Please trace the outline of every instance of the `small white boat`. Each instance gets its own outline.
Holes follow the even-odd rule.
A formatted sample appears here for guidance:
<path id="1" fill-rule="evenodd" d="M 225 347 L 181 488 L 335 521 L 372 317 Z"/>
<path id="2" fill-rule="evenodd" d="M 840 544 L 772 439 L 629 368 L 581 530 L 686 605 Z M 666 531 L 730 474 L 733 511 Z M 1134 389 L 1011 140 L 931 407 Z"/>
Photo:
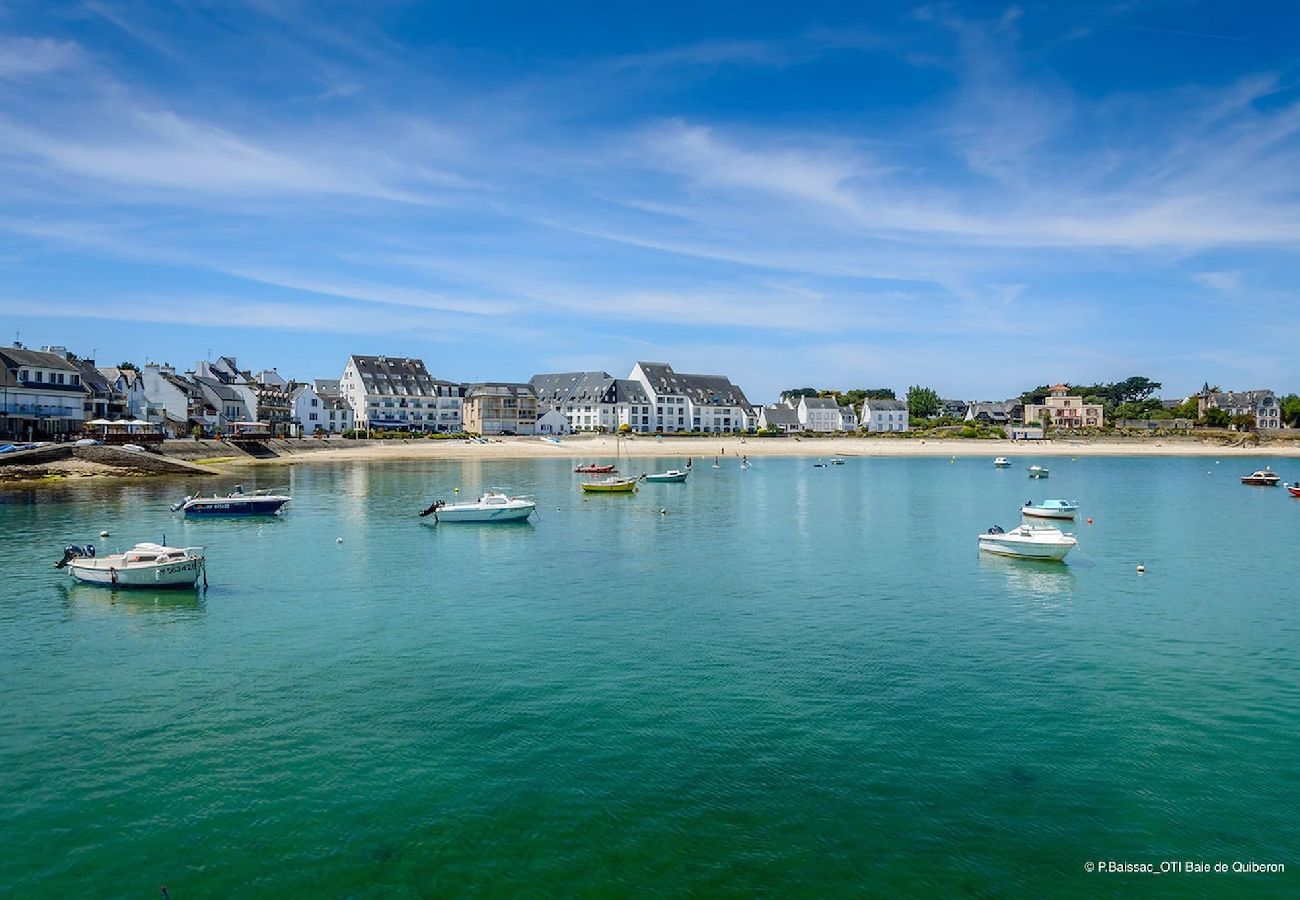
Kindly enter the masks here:
<path id="1" fill-rule="evenodd" d="M 1021 510 L 1022 515 L 1031 517 L 1055 519 L 1073 520 L 1076 516 L 1078 509 L 1078 503 L 1064 500 L 1046 500 L 1039 504 L 1035 504 L 1028 500 Z"/>
<path id="2" fill-rule="evenodd" d="M 65 548 L 63 559 L 55 564 L 55 568 L 66 568 L 72 578 L 83 582 L 125 588 L 194 588 L 201 574 L 205 574 L 205 560 L 202 547 L 175 548 L 153 543 L 140 543 L 124 553 L 97 557 L 92 544 L 85 547 L 69 546 Z"/>
<path id="3" fill-rule="evenodd" d="M 1050 526 L 1031 527 L 1022 525 L 1006 532 L 998 526 L 994 526 L 978 537 L 979 549 L 984 552 L 1016 558 L 1061 561 L 1077 544 L 1076 538 Z"/>
<path id="4" fill-rule="evenodd" d="M 1032 465 L 1028 467 L 1028 475 L 1032 478 L 1045 478 L 1050 476 L 1050 470 L 1044 467 L 1037 465 Z"/>
<path id="5" fill-rule="evenodd" d="M 830 458 L 830 465 L 834 465 L 837 466 L 846 464 L 844 458 L 835 457 Z"/>
<path id="6" fill-rule="evenodd" d="M 1005 457 L 1000 456 L 994 459 L 993 464 L 996 467 L 1008 467 L 1012 464 L 1009 459 Z"/>
<path id="7" fill-rule="evenodd" d="M 526 521 L 536 508 L 536 502 L 530 498 L 508 496 L 498 492 L 486 492 L 476 502 L 455 503 L 449 504 L 439 499 L 418 515 L 425 517 L 432 515 L 436 522 L 460 522 L 495 523 Z"/>

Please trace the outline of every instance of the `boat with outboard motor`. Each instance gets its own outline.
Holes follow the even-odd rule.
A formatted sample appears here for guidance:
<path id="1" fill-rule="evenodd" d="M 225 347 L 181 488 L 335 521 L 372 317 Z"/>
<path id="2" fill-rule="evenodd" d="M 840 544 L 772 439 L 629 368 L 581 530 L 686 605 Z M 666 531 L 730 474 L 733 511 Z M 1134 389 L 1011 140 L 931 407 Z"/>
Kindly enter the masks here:
<path id="1" fill-rule="evenodd" d="M 999 526 L 993 526 L 986 532 L 978 536 L 979 550 L 997 555 L 1034 560 L 1061 561 L 1077 544 L 1077 539 L 1052 526 L 1032 526 L 1022 525 L 1007 532 Z"/>
<path id="2" fill-rule="evenodd" d="M 1078 510 L 1078 503 L 1064 500 L 1045 500 L 1039 504 L 1035 504 L 1030 500 L 1020 509 L 1023 516 L 1040 518 L 1074 520 Z"/>
<path id="3" fill-rule="evenodd" d="M 1050 473 L 1049 469 L 1045 467 L 1037 465 L 1032 465 L 1028 467 L 1028 475 L 1032 478 L 1044 478 L 1049 477 Z"/>
<path id="4" fill-rule="evenodd" d="M 518 522 L 527 520 L 536 509 L 536 501 L 531 498 L 511 496 L 498 492 L 489 491 L 482 494 L 478 501 L 449 504 L 442 500 L 436 501 L 420 513 L 420 517 L 433 516 L 435 522 L 457 522 L 490 523 Z"/>
<path id="5" fill-rule="evenodd" d="M 1292 484 L 1287 484 L 1286 488 L 1290 495 L 1294 497 L 1300 498 L 1300 482 Z"/>
<path id="6" fill-rule="evenodd" d="M 1011 463 L 1009 459 L 1005 457 L 999 456 L 994 459 L 993 464 L 997 468 L 1010 467 Z"/>
<path id="7" fill-rule="evenodd" d="M 206 586 L 206 567 L 203 547 L 177 548 L 155 543 L 140 543 L 124 553 L 97 556 L 93 544 L 83 547 L 72 545 L 65 547 L 63 559 L 54 564 L 56 568 L 66 568 L 73 579 L 87 583 L 126 588 L 194 588 L 202 574 Z"/>
<path id="8" fill-rule="evenodd" d="M 211 516 L 266 516 L 278 514 L 284 505 L 291 501 L 292 497 L 272 489 L 261 489 L 247 495 L 240 484 L 233 491 L 225 497 L 215 495 L 208 497 L 198 495 L 188 496 L 170 508 L 174 511 L 181 511 L 188 517 Z"/>

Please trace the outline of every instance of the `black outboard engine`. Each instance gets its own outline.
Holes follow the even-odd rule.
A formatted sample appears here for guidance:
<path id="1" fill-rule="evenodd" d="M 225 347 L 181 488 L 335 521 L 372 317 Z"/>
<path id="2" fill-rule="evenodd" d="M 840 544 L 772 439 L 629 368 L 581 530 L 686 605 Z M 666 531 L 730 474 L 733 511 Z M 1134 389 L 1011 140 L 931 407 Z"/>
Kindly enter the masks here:
<path id="1" fill-rule="evenodd" d="M 65 547 L 63 558 L 55 564 L 55 568 L 62 568 L 66 566 L 69 561 L 79 558 L 95 558 L 95 549 L 93 545 L 87 545 L 83 547 L 75 545 L 69 545 Z"/>
<path id="2" fill-rule="evenodd" d="M 419 517 L 426 517 L 432 514 L 437 510 L 446 505 L 445 500 L 437 500 L 426 509 L 419 513 Z"/>
<path id="3" fill-rule="evenodd" d="M 1005 533 L 1003 527 L 996 525 L 989 528 L 987 533 L 992 534 L 1001 534 Z"/>

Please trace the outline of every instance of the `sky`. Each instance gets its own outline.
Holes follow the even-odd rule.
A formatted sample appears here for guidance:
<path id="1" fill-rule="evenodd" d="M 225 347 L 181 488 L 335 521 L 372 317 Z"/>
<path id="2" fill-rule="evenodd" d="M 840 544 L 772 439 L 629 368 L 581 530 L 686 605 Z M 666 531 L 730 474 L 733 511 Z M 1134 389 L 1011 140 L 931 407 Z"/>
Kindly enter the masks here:
<path id="1" fill-rule="evenodd" d="M 475 3 L 122 0 L 0 3 L 0 342 L 63 346 L 103 363 L 163 361 L 185 368 L 221 354 L 295 378 L 337 377 L 351 352 L 421 357 L 439 378 L 522 381 L 539 372 L 603 369 L 623 378 L 636 360 L 669 361 L 678 371 L 727 374 L 759 402 L 789 387 L 935 387 L 945 398 L 999 399 L 1048 382 L 1093 383 L 1147 375 L 1181 397 L 1208 381 L 1228 389 L 1300 390 L 1300 359 L 1292 340 L 1300 310 L 1300 5 L 1274 2 L 886 3 Z"/>

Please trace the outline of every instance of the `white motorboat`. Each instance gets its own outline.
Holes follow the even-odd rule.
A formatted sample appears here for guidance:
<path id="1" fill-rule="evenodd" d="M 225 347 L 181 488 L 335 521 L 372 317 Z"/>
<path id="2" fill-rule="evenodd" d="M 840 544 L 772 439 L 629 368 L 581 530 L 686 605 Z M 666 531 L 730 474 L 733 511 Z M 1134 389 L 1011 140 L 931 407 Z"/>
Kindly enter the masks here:
<path id="1" fill-rule="evenodd" d="M 1022 516 L 1041 518 L 1071 520 L 1075 519 L 1078 509 L 1078 502 L 1059 500 L 1046 500 L 1039 504 L 1034 504 L 1032 500 L 1025 503 L 1021 510 Z"/>
<path id="2" fill-rule="evenodd" d="M 1000 468 L 1004 467 L 1008 467 L 1012 464 L 1009 459 L 1005 457 L 999 456 L 993 460 L 993 465 Z"/>
<path id="3" fill-rule="evenodd" d="M 1016 558 L 1061 561 L 1077 544 L 1076 538 L 1050 526 L 1031 527 L 1022 525 L 1006 532 L 1000 526 L 994 526 L 987 532 L 979 535 L 979 549 L 984 552 Z"/>
<path id="4" fill-rule="evenodd" d="M 1032 478 L 1044 478 L 1049 477 L 1050 473 L 1049 469 L 1045 467 L 1037 465 L 1032 465 L 1028 467 L 1028 475 Z"/>
<path id="5" fill-rule="evenodd" d="M 205 559 L 202 547 L 175 548 L 153 543 L 140 543 L 124 553 L 98 557 L 92 544 L 85 547 L 69 546 L 65 548 L 63 559 L 55 564 L 55 568 L 66 568 L 72 578 L 83 582 L 126 588 L 193 588 L 202 574 L 206 585 Z"/>
<path id="6" fill-rule="evenodd" d="M 497 523 L 525 521 L 536 509 L 536 502 L 529 498 L 508 496 L 497 492 L 485 492 L 478 501 L 452 504 L 439 500 L 420 513 L 421 517 L 433 516 L 436 522 L 454 522 Z"/>

